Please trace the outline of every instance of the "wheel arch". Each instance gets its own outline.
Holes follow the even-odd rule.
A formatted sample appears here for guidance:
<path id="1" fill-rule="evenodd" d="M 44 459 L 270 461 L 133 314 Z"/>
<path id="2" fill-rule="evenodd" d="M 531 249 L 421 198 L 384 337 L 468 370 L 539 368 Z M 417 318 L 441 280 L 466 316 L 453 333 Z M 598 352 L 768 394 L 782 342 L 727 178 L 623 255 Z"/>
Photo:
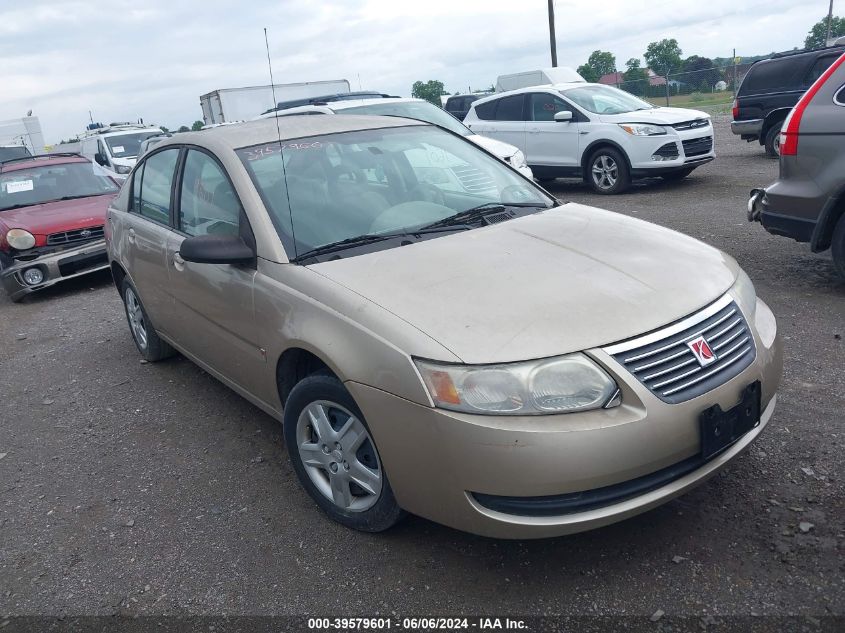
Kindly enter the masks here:
<path id="1" fill-rule="evenodd" d="M 122 288 L 123 282 L 127 275 L 125 270 L 118 262 L 113 260 L 110 265 L 113 282 L 119 294 L 122 294 Z"/>
<path id="2" fill-rule="evenodd" d="M 581 168 L 584 180 L 588 177 L 588 163 L 591 156 L 595 151 L 604 147 L 609 147 L 618 151 L 623 157 L 630 173 L 632 169 L 630 158 L 627 153 L 621 145 L 614 141 L 609 139 L 598 139 L 589 144 L 582 154 L 581 161 Z"/>
<path id="3" fill-rule="evenodd" d="M 341 377 L 333 366 L 323 358 L 320 353 L 301 343 L 296 343 L 284 350 L 276 361 L 276 378 L 280 401 L 283 408 L 294 386 L 304 378 L 319 372 L 326 372 L 342 381 Z"/>
<path id="4" fill-rule="evenodd" d="M 845 186 L 842 186 L 829 200 L 820 214 L 811 238 L 811 250 L 814 252 L 820 252 L 828 249 L 831 245 L 834 232 L 838 223 L 845 218 Z"/>
<path id="5" fill-rule="evenodd" d="M 761 145 L 765 144 L 765 140 L 768 133 L 772 126 L 783 122 L 792 108 L 788 107 L 789 108 L 778 108 L 771 111 L 764 117 L 763 123 L 758 141 Z"/>

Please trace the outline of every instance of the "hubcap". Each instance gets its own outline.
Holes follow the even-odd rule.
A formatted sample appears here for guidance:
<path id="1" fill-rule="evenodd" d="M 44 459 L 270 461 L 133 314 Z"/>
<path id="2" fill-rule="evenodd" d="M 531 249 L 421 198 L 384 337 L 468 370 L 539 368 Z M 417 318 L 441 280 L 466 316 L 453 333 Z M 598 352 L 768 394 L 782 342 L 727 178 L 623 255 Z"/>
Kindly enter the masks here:
<path id="1" fill-rule="evenodd" d="M 365 511 L 374 505 L 380 497 L 383 481 L 380 463 L 374 444 L 365 426 L 355 415 L 336 403 L 321 400 L 313 402 L 304 409 L 298 418 L 296 433 L 299 456 L 311 481 L 321 493 L 341 509 L 357 512 Z"/>
<path id="2" fill-rule="evenodd" d="M 599 155 L 593 163 L 591 169 L 593 182 L 601 189 L 611 189 L 616 183 L 619 177 L 618 166 L 612 157 L 605 155 Z"/>
<path id="3" fill-rule="evenodd" d="M 148 340 L 145 320 L 144 315 L 139 302 L 134 292 L 131 288 L 127 288 L 125 292 L 125 304 L 130 326 L 134 337 L 139 346 L 144 350 L 147 346 Z"/>
<path id="4" fill-rule="evenodd" d="M 779 133 L 774 137 L 773 148 L 774 150 L 777 155 L 780 155 L 780 148 L 781 144 L 780 137 L 780 133 Z"/>

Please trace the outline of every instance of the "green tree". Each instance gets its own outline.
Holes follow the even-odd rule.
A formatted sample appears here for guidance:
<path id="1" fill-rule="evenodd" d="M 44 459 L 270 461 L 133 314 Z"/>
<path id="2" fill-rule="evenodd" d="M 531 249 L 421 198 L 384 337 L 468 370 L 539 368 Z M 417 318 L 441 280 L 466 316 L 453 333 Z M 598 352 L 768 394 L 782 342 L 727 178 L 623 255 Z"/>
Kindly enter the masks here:
<path id="1" fill-rule="evenodd" d="M 177 131 L 179 133 L 187 132 L 192 131 L 187 126 L 183 125 L 179 127 Z"/>
<path id="2" fill-rule="evenodd" d="M 627 70 L 622 74 L 625 82 L 621 87 L 625 90 L 636 95 L 643 95 L 648 84 L 647 79 L 648 76 L 646 70 L 640 66 L 640 60 L 637 58 L 631 58 L 626 63 Z"/>
<path id="3" fill-rule="evenodd" d="M 711 91 L 716 83 L 722 79 L 722 75 L 719 69 L 715 68 L 714 61 L 708 58 L 693 55 L 683 60 L 681 67 L 682 73 L 675 77 L 679 80 L 702 91 Z"/>
<path id="4" fill-rule="evenodd" d="M 644 57 L 647 66 L 657 73 L 662 75 L 668 72 L 678 71 L 681 66 L 681 58 L 682 52 L 676 39 L 672 38 L 650 43 L 647 48 Z"/>
<path id="5" fill-rule="evenodd" d="M 159 126 L 159 127 L 163 132 L 168 133 L 169 133 L 169 129 L 166 127 L 162 125 L 163 126 Z"/>
<path id="6" fill-rule="evenodd" d="M 578 72 L 589 82 L 597 82 L 602 76 L 616 72 L 616 62 L 615 57 L 612 53 L 599 50 L 596 50 L 591 53 L 586 63 L 578 68 Z"/>
<path id="7" fill-rule="evenodd" d="M 412 97 L 426 100 L 439 107 L 441 106 L 440 96 L 444 93 L 444 85 L 441 81 L 433 80 L 426 81 L 428 82 L 416 81 L 412 87 Z"/>
<path id="8" fill-rule="evenodd" d="M 195 120 L 191 127 L 192 132 L 193 131 L 197 131 L 201 130 L 204 125 L 204 122 L 199 120 Z"/>
<path id="9" fill-rule="evenodd" d="M 805 48 L 809 49 L 814 48 L 820 48 L 826 46 L 827 24 L 827 16 L 814 25 L 809 31 L 804 43 Z M 831 22 L 831 38 L 833 38 L 845 35 L 845 18 L 841 17 L 833 16 Z"/>

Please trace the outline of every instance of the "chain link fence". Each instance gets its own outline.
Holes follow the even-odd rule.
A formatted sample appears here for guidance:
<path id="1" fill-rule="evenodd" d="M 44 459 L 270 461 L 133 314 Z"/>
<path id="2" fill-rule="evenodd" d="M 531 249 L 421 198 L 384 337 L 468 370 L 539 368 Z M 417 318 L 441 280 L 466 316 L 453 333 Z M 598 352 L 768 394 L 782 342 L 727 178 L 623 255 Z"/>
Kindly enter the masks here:
<path id="1" fill-rule="evenodd" d="M 687 102 L 723 100 L 730 100 L 735 92 L 735 87 L 739 85 L 748 69 L 749 65 L 743 65 L 719 67 L 715 66 L 696 70 L 658 74 L 652 70 L 641 69 L 644 77 L 640 79 L 626 79 L 626 73 L 618 72 L 611 76 L 602 78 L 603 82 L 652 101 L 668 98 Z"/>

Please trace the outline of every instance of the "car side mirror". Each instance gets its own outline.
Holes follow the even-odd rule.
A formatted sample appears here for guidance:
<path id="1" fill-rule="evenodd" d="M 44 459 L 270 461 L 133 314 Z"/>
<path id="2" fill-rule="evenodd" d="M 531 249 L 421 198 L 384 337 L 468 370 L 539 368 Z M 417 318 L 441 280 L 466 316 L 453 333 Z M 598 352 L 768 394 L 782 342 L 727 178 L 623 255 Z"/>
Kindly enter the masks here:
<path id="1" fill-rule="evenodd" d="M 225 235 L 202 235 L 186 238 L 181 244 L 179 253 L 183 260 L 196 263 L 223 264 L 252 263 L 257 255 L 239 236 Z"/>
<path id="2" fill-rule="evenodd" d="M 555 113 L 553 118 L 555 122 L 570 122 L 573 118 L 573 113 L 570 111 L 560 111 Z"/>
<path id="3" fill-rule="evenodd" d="M 94 154 L 94 159 L 96 163 L 102 166 L 107 166 L 108 162 L 102 153 L 98 152 Z"/>

